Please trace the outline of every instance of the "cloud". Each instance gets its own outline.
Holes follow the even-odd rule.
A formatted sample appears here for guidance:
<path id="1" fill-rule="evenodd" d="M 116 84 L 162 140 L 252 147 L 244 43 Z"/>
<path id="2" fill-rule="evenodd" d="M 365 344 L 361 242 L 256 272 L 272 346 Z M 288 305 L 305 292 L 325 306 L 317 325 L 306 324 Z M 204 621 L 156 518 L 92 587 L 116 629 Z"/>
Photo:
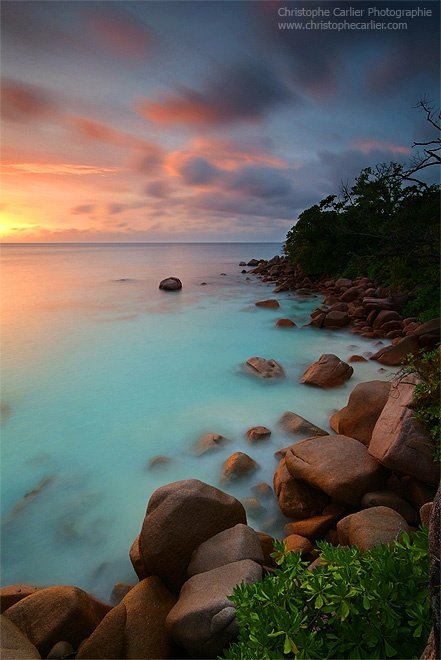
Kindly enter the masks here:
<path id="1" fill-rule="evenodd" d="M 133 202 L 131 203 L 109 203 L 107 206 L 107 211 L 109 215 L 117 215 L 126 211 L 134 209 L 144 208 L 148 205 L 144 202 Z"/>
<path id="2" fill-rule="evenodd" d="M 411 149 L 407 146 L 397 145 L 391 142 L 372 139 L 361 139 L 353 142 L 352 146 L 363 153 L 370 153 L 373 151 L 389 152 L 394 155 L 398 154 L 403 155 L 407 155 L 411 153 Z"/>
<path id="3" fill-rule="evenodd" d="M 93 212 L 95 210 L 96 206 L 95 204 L 84 204 L 76 206 L 75 207 L 71 209 L 71 214 L 74 215 L 80 215 L 89 214 Z"/>
<path id="4" fill-rule="evenodd" d="M 184 162 L 180 168 L 180 172 L 186 184 L 193 185 L 203 185 L 211 182 L 218 174 L 218 169 L 212 165 L 209 161 L 201 157 L 194 157 Z"/>
<path id="5" fill-rule="evenodd" d="M 150 196 L 155 198 L 162 199 L 168 197 L 170 191 L 170 187 L 167 181 L 163 180 L 154 180 L 147 184 L 145 188 L 145 193 Z"/>
<path id="6" fill-rule="evenodd" d="M 142 150 L 146 153 L 143 157 L 152 159 L 156 162 L 160 162 L 162 158 L 162 149 L 153 143 L 127 132 L 116 129 L 108 125 L 86 117 L 76 116 L 72 116 L 69 120 L 70 125 L 82 136 L 92 141 L 107 143 L 123 148 L 132 148 Z"/>
<path id="7" fill-rule="evenodd" d="M 238 172 L 230 175 L 228 183 L 229 190 L 236 190 L 244 194 L 262 199 L 287 196 L 292 192 L 292 184 L 286 176 L 286 171 L 266 166 L 249 165 L 244 167 Z"/>
<path id="8" fill-rule="evenodd" d="M 52 95 L 41 88 L 10 79 L 3 79 L 1 86 L 1 113 L 3 118 L 12 121 L 20 122 L 44 119 L 51 116 L 55 112 L 56 108 Z"/>
<path id="9" fill-rule="evenodd" d="M 6 163 L 2 168 L 2 173 L 11 175 L 24 174 L 63 175 L 93 175 L 112 174 L 123 171 L 123 168 L 107 167 L 102 167 L 87 165 L 83 165 L 64 163 Z"/>
<path id="10" fill-rule="evenodd" d="M 296 102 L 296 97 L 274 70 L 260 63 L 255 62 L 220 71 L 207 82 L 204 91 L 197 91 L 187 88 L 181 88 L 177 94 L 165 96 L 158 103 L 143 99 L 137 103 L 137 110 L 146 118 L 157 123 L 193 125 L 220 125 L 238 121 L 254 122 L 274 108 L 290 101 Z"/>
<path id="11" fill-rule="evenodd" d="M 120 58 L 131 60 L 144 59 L 150 52 L 153 36 L 151 31 L 146 25 L 134 20 L 128 13 L 119 8 L 107 6 L 104 11 L 99 12 L 95 10 L 91 15 L 87 16 L 87 25 L 95 46 L 97 45 L 107 52 L 116 55 Z"/>

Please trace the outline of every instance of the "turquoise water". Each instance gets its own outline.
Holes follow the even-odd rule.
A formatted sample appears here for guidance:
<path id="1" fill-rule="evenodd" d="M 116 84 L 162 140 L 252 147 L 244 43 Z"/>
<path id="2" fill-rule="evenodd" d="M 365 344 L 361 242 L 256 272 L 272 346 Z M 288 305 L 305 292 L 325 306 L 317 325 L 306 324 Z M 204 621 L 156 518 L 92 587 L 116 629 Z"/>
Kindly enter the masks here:
<path id="1" fill-rule="evenodd" d="M 302 328 L 321 298 L 300 298 L 290 293 L 278 294 L 280 310 L 256 309 L 254 301 L 272 296 L 272 286 L 240 273 L 239 261 L 274 256 L 282 247 L 274 244 L 108 245 L 8 246 L 2 247 L 2 399 L 4 415 L 2 430 L 2 583 L 76 584 L 107 600 L 114 582 L 135 580 L 127 553 L 140 528 L 148 498 L 157 487 L 170 481 L 196 477 L 243 498 L 256 496 L 251 487 L 262 481 L 270 482 L 277 463 L 273 452 L 293 441 L 277 429 L 277 420 L 288 409 L 327 429 L 330 411 L 343 405 L 356 382 L 390 376 L 391 370 L 380 370 L 376 362 L 354 363 L 355 374 L 346 385 L 326 392 L 297 383 L 306 366 L 324 353 L 335 353 L 344 360 L 351 354 L 377 350 L 373 342 L 347 333 Z M 222 462 L 237 450 L 248 452 L 261 466 L 254 475 L 235 485 L 219 484 Z M 274 358 L 283 364 L 288 378 L 277 382 L 262 382 L 242 372 L 241 364 L 252 355 Z M 281 535 L 283 521 L 272 500 L 248 518 L 253 527 Z M 217 452 L 198 457 L 192 454 L 193 443 L 205 432 L 221 433 L 231 441 Z M 249 445 L 243 434 L 253 425 L 267 425 L 272 431 L 271 439 L 258 445 Z M 160 292 L 158 282 L 166 276 L 179 276 L 184 283 L 181 293 Z M 292 318 L 299 328 L 275 329 L 274 320 L 282 316 Z M 170 462 L 148 469 L 148 460 L 160 454 L 170 458 Z M 43 483 L 41 491 L 25 497 Z"/>

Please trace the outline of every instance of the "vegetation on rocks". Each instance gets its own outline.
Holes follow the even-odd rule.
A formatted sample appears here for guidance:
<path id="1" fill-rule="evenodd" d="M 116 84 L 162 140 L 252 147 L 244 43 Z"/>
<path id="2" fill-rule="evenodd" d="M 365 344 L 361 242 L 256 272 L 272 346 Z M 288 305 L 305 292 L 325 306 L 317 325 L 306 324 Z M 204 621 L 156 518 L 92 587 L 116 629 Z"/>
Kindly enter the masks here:
<path id="1" fill-rule="evenodd" d="M 405 532 L 398 541 L 362 552 L 355 547 L 335 547 L 325 542 L 317 542 L 321 552 L 321 561 L 313 570 L 309 570 L 298 553 L 286 551 L 283 543 L 277 542 L 273 556 L 279 566 L 275 573 L 266 576 L 263 581 L 251 585 L 242 584 L 236 588 L 231 598 L 236 606 L 239 625 L 239 638 L 224 653 L 223 658 L 238 660 L 273 660 L 285 658 L 410 658 L 420 658 L 431 627 L 427 581 L 428 567 L 427 529 L 413 533 L 411 540 Z"/>

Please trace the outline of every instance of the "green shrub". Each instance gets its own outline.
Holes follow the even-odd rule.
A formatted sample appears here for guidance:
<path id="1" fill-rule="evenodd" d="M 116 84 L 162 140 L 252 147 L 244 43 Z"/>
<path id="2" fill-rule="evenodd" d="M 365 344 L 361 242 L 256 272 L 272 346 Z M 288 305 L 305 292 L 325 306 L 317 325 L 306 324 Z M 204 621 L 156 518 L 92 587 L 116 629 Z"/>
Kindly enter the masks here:
<path id="1" fill-rule="evenodd" d="M 427 530 L 414 533 L 411 540 L 405 532 L 399 541 L 363 552 L 354 547 L 336 547 L 324 542 L 317 542 L 323 562 L 312 571 L 307 570 L 307 564 L 301 561 L 300 554 L 286 551 L 283 543 L 277 542 L 274 556 L 280 568 L 257 584 L 236 586 L 232 599 L 236 606 L 239 625 L 239 639 L 227 648 L 223 658 L 233 660 L 276 660 L 284 658 L 309 658 L 320 659 L 343 658 L 419 658 L 427 640 L 431 626 L 428 590 L 428 565 Z"/>
<path id="2" fill-rule="evenodd" d="M 409 361 L 407 366 L 403 370 L 404 378 L 406 374 L 416 374 L 422 381 L 415 386 L 413 405 L 413 415 L 428 431 L 434 446 L 434 457 L 437 462 L 441 462 L 441 406 L 440 402 L 441 392 L 441 382 L 440 359 L 437 349 L 429 352 L 421 351 L 418 356 L 409 356 Z"/>

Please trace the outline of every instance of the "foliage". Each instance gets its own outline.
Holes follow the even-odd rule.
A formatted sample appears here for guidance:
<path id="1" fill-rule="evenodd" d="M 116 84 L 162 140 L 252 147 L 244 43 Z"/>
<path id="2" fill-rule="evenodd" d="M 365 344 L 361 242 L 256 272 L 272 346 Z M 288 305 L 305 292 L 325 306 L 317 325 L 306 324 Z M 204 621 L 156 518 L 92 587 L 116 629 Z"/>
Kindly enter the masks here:
<path id="1" fill-rule="evenodd" d="M 437 349 L 429 352 L 420 352 L 418 356 L 409 356 L 409 363 L 403 370 L 404 374 L 416 374 L 421 381 L 415 387 L 413 403 L 413 416 L 425 426 L 429 433 L 434 446 L 434 457 L 436 461 L 441 462 L 441 382 L 440 357 Z"/>
<path id="2" fill-rule="evenodd" d="M 418 314 L 433 306 L 436 316 L 436 307 L 439 303 L 439 186 L 406 181 L 402 166 L 395 162 L 363 170 L 351 188 L 344 187 L 339 197 L 331 195 L 302 213 L 297 223 L 288 233 L 285 245 L 285 250 L 293 262 L 300 265 L 305 274 L 311 277 L 329 277 L 365 275 L 397 291 L 413 290 L 408 312 Z"/>
<path id="3" fill-rule="evenodd" d="M 232 599 L 236 606 L 239 625 L 239 636 L 237 641 L 228 647 L 223 658 L 235 660 L 278 660 L 284 658 L 309 658 L 320 659 L 343 658 L 419 658 L 430 632 L 429 600 L 427 583 L 428 567 L 427 529 L 412 534 L 412 539 L 404 532 L 399 541 L 363 552 L 354 547 L 335 547 L 325 542 L 317 542 L 323 563 L 310 572 L 298 553 L 286 551 L 283 543 L 277 541 L 274 556 L 280 568 L 256 584 L 243 584 L 236 587 Z"/>

